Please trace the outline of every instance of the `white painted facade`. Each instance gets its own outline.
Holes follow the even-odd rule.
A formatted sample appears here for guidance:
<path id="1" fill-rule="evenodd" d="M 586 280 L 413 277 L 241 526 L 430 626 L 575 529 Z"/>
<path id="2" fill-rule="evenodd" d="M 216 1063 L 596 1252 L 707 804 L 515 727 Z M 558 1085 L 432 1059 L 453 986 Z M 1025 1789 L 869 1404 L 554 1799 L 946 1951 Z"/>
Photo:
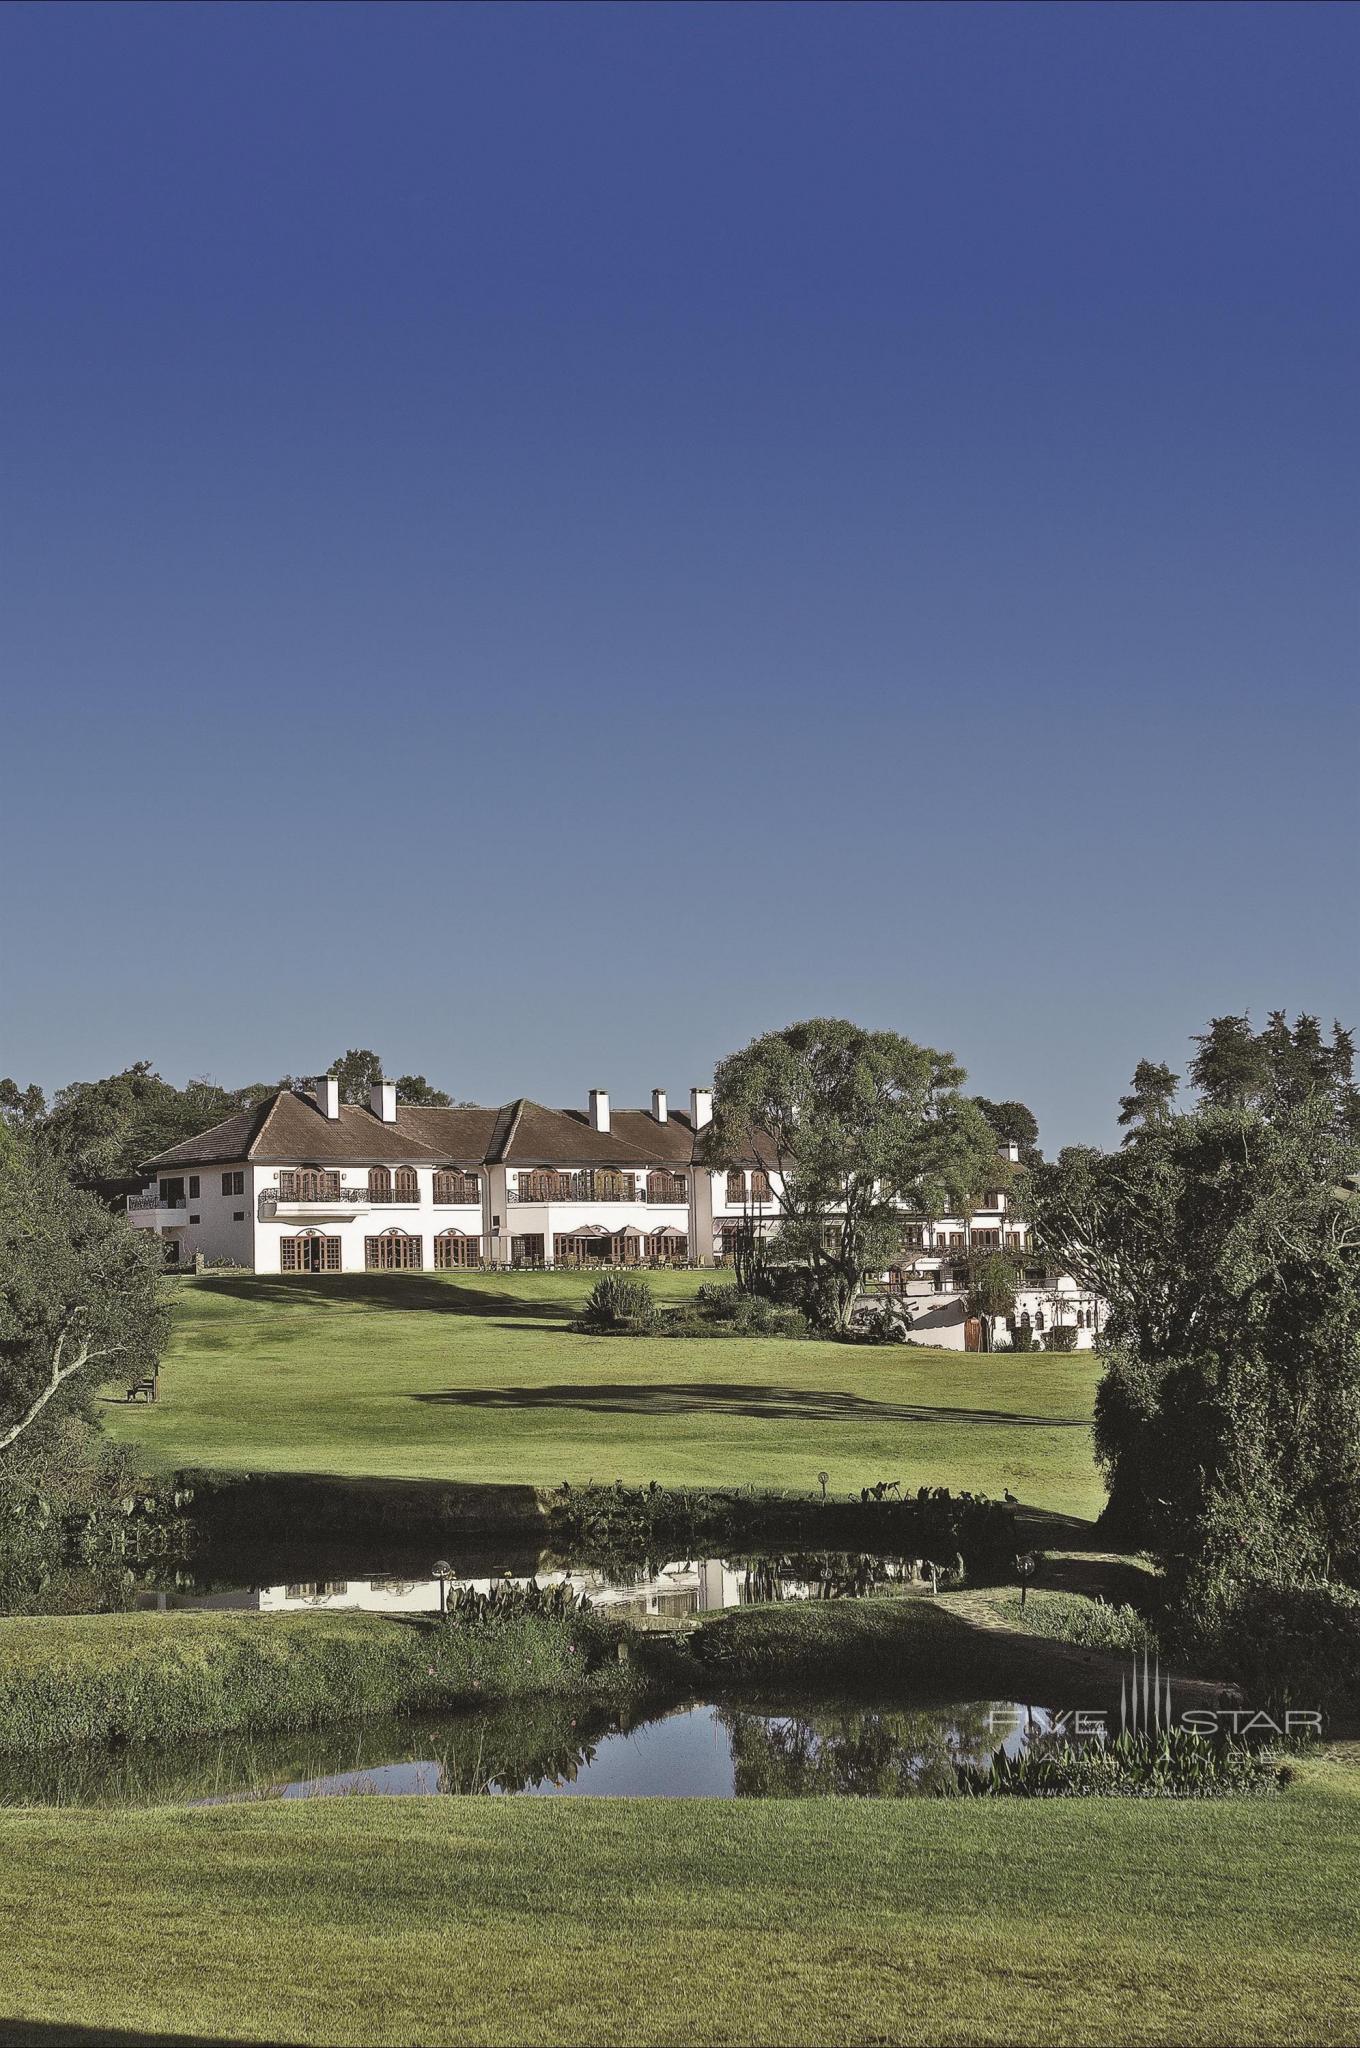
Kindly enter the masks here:
<path id="1" fill-rule="evenodd" d="M 144 1194 L 128 1200 L 129 1222 L 163 1236 L 172 1264 L 231 1264 L 265 1274 L 434 1269 L 723 1263 L 730 1251 L 731 1233 L 750 1219 L 762 1233 L 779 1228 L 779 1177 L 748 1165 L 728 1171 L 679 1160 L 676 1147 L 688 1154 L 711 1118 L 711 1093 L 691 1090 L 689 1117 L 671 1121 L 663 1091 L 655 1091 L 650 1114 L 618 1112 L 632 1131 L 655 1129 L 657 1157 L 652 1165 L 619 1147 L 620 1165 L 599 1163 L 618 1127 L 605 1090 L 592 1090 L 579 1163 L 564 1163 L 560 1148 L 550 1161 L 484 1159 L 474 1167 L 431 1164 L 428 1139 L 403 1160 L 395 1090 L 386 1081 L 374 1088 L 366 1129 L 384 1136 L 383 1158 L 253 1158 L 161 1167 Z M 901 1264 L 881 1277 L 918 1342 L 964 1350 L 969 1340 L 960 1268 L 972 1250 L 1007 1249 L 1024 1261 L 1027 1227 L 1009 1214 L 1000 1188 L 971 1216 L 915 1222 L 905 1213 Z M 1089 1348 L 1097 1332 L 1100 1305 L 1069 1278 L 1035 1269 L 1017 1296 L 1015 1319 L 1042 1341 L 1057 1324 L 1075 1328 L 1078 1348 Z M 312 1122 L 341 1123 L 336 1084 L 323 1080 L 307 1100 Z M 447 1199 L 450 1170 L 475 1183 L 476 1198 Z M 1000 1348 L 1010 1342 L 1006 1327 L 997 1326 L 992 1341 Z"/>

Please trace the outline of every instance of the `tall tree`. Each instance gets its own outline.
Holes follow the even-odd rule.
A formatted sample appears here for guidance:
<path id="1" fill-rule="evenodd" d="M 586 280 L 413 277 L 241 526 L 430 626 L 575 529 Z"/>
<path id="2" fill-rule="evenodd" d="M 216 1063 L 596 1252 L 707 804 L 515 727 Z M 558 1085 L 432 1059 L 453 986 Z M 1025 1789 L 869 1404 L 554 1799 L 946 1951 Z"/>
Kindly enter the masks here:
<path id="1" fill-rule="evenodd" d="M 970 1276 L 966 1307 L 968 1315 L 978 1317 L 984 1332 L 986 1350 L 995 1351 L 995 1332 L 998 1319 L 1012 1316 L 1015 1312 L 1018 1271 L 1017 1260 L 1008 1252 L 992 1250 L 981 1254 L 970 1262 Z"/>
<path id="2" fill-rule="evenodd" d="M 166 1330 L 166 1313 L 160 1295 L 158 1247 L 91 1196 L 73 1187 L 51 1153 L 29 1142 L 18 1142 L 0 1161 L 0 1461 L 13 1455 L 23 1436 L 42 1420 L 85 1406 L 95 1388 L 116 1376 L 139 1377 L 155 1367 Z"/>
<path id="3" fill-rule="evenodd" d="M 718 1064 L 708 1152 L 715 1165 L 752 1159 L 769 1174 L 783 1251 L 807 1264 L 822 1285 L 833 1324 L 844 1328 L 865 1273 L 895 1262 L 902 1245 L 902 1201 L 916 1214 L 944 1214 L 980 1176 L 996 1170 L 994 1135 L 976 1106 L 960 1093 L 966 1075 L 951 1056 L 913 1043 L 895 1032 L 868 1032 L 845 1020 L 816 1019 L 764 1035 Z"/>
<path id="4" fill-rule="evenodd" d="M 1206 1033 L 1196 1036 L 1194 1042 L 1200 1049 L 1190 1064 L 1189 1075 L 1203 1102 L 1212 1107 L 1234 1107 L 1258 1100 L 1266 1078 L 1267 1066 L 1264 1050 L 1246 1014 L 1213 1018 Z"/>
<path id="5" fill-rule="evenodd" d="M 1136 1067 L 1130 1092 L 1120 1099 L 1118 1122 L 1120 1126 L 1134 1126 L 1125 1142 L 1129 1143 L 1138 1127 L 1160 1124 L 1170 1117 L 1180 1078 L 1167 1065 L 1143 1060 Z"/>
<path id="6" fill-rule="evenodd" d="M 22 1088 L 10 1077 L 0 1078 L 0 1118 L 9 1129 L 30 1130 L 36 1127 L 45 1116 L 47 1107 L 44 1091 L 35 1083 Z"/>
<path id="7" fill-rule="evenodd" d="M 384 1078 L 384 1066 L 379 1056 L 370 1049 L 351 1049 L 331 1064 L 327 1072 L 340 1080 L 341 1101 L 349 1105 L 368 1106 L 372 1086 Z M 399 1076 L 395 1083 L 398 1101 L 425 1106 L 448 1106 L 452 1099 L 447 1093 L 432 1086 L 423 1075 L 408 1075 Z"/>
<path id="8" fill-rule="evenodd" d="M 449 1094 L 431 1085 L 423 1075 L 403 1075 L 398 1077 L 395 1084 L 399 1101 L 419 1106 L 450 1106 L 453 1100 Z"/>
<path id="9" fill-rule="evenodd" d="M 378 1055 L 370 1049 L 350 1049 L 342 1056 L 333 1061 L 327 1072 L 339 1080 L 341 1101 L 347 1105 L 367 1106 L 371 1087 L 383 1078 L 383 1065 Z"/>
<path id="10" fill-rule="evenodd" d="M 98 1081 L 73 1083 L 58 1091 L 49 1109 L 30 1125 L 76 1183 L 135 1175 L 146 1159 L 235 1115 L 245 1104 L 243 1094 L 231 1092 L 206 1079 L 193 1079 L 181 1090 L 162 1078 L 146 1060 Z"/>
<path id="11" fill-rule="evenodd" d="M 1205 1104 L 1141 1121 L 1114 1154 L 1074 1147 L 1031 1176 L 1030 1209 L 1042 1248 L 1108 1303 L 1095 1441 L 1109 1483 L 1111 1520 L 1125 1533 L 1162 1550 L 1176 1586 L 1194 1586 L 1200 1605 L 1231 1601 L 1233 1587 L 1250 1580 L 1278 1583 L 1331 1574 L 1360 1584 L 1360 1145 L 1337 1112 L 1344 1080 L 1304 1092 L 1264 1090 L 1260 1103 Z M 1296 1050 L 1292 1032 L 1279 1054 L 1292 1075 Z"/>
<path id="12" fill-rule="evenodd" d="M 1038 1144 L 1039 1126 L 1033 1114 L 1023 1102 L 1011 1101 L 997 1103 L 978 1095 L 972 1099 L 989 1124 L 999 1145 L 1009 1142 L 1017 1144 L 1021 1163 L 1027 1165 L 1037 1162 L 1042 1156 Z"/>

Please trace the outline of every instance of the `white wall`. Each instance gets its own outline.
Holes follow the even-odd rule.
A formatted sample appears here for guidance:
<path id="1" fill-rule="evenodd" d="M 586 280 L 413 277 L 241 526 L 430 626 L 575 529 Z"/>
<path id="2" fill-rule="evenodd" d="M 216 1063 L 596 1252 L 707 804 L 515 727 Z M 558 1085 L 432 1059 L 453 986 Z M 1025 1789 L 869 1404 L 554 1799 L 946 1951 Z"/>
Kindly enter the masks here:
<path id="1" fill-rule="evenodd" d="M 211 1261 L 229 1261 L 244 1268 L 253 1265 L 253 1203 L 251 1194 L 252 1168 L 242 1161 L 234 1165 L 187 1170 L 173 1169 L 146 1182 L 148 1192 L 159 1189 L 161 1181 L 183 1180 L 185 1191 L 184 1210 L 134 1212 L 134 1216 L 157 1219 L 151 1224 L 163 1238 L 180 1246 L 179 1262 L 182 1268 L 190 1267 L 197 1252 Z M 235 1171 L 243 1174 L 244 1191 L 240 1196 L 222 1194 L 222 1176 Z M 192 1192 L 195 1181 L 199 1192 Z"/>
<path id="2" fill-rule="evenodd" d="M 281 1271 L 280 1244 L 284 1238 L 310 1232 L 341 1238 L 341 1271 L 365 1270 L 365 1238 L 395 1228 L 422 1237 L 422 1260 L 428 1270 L 434 1267 L 434 1237 L 449 1227 L 480 1238 L 485 1230 L 485 1200 L 463 1204 L 435 1204 L 433 1197 L 434 1167 L 415 1165 L 419 1197 L 418 1203 L 319 1203 L 292 1206 L 281 1216 L 262 1206 L 258 1197 L 267 1190 L 277 1190 L 281 1167 L 258 1167 L 254 1212 L 254 1262 L 256 1271 L 274 1273 Z M 343 1166 L 324 1170 L 338 1173 L 342 1189 L 368 1194 L 368 1167 Z"/>

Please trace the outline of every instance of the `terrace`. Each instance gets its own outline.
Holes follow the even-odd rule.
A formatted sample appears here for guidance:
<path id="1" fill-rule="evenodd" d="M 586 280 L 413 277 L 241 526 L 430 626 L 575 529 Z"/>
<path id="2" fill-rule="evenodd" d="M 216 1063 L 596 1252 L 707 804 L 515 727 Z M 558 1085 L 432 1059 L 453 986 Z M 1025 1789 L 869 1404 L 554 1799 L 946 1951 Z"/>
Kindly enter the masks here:
<path id="1" fill-rule="evenodd" d="M 659 1171 L 643 1174 L 607 1169 L 558 1170 L 536 1169 L 520 1171 L 517 1184 L 507 1191 L 510 1204 L 537 1204 L 567 1202 L 594 1202 L 645 1203 L 685 1206 L 688 1196 L 684 1175 Z"/>

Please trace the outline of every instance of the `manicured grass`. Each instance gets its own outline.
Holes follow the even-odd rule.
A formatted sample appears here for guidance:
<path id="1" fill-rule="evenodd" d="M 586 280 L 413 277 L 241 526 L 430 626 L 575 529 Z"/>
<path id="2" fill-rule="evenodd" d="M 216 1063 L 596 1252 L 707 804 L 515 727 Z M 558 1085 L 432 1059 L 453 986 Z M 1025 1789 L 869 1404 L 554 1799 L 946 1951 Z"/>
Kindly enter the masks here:
<path id="1" fill-rule="evenodd" d="M 1360 1810 L 1354 1776 L 1318 1764 L 1280 1798 L 1177 1807 L 1135 1802 L 641 1802 L 359 1798 L 299 1805 L 121 1813 L 31 1810 L 0 1815 L 0 1923 L 5 1929 L 0 2040 L 72 2039 L 78 2027 L 223 2040 L 409 2043 L 1345 2043 L 1360 2037 Z"/>
<path id="2" fill-rule="evenodd" d="M 109 1431 L 158 1464 L 551 1486 L 565 1479 L 813 1488 L 818 1470 L 828 1470 L 833 1491 L 851 1491 L 883 1477 L 1017 1495 L 1028 1506 L 1090 1518 L 1104 1500 L 1088 1433 L 1097 1369 L 1089 1355 L 981 1356 L 924 1349 L 755 1340 L 592 1338 L 566 1327 L 590 1284 L 586 1275 L 360 1275 L 325 1278 L 218 1275 L 177 1283 L 175 1320 L 156 1407 L 104 1407 Z M 660 1298 L 682 1300 L 707 1275 L 651 1275 Z"/>

